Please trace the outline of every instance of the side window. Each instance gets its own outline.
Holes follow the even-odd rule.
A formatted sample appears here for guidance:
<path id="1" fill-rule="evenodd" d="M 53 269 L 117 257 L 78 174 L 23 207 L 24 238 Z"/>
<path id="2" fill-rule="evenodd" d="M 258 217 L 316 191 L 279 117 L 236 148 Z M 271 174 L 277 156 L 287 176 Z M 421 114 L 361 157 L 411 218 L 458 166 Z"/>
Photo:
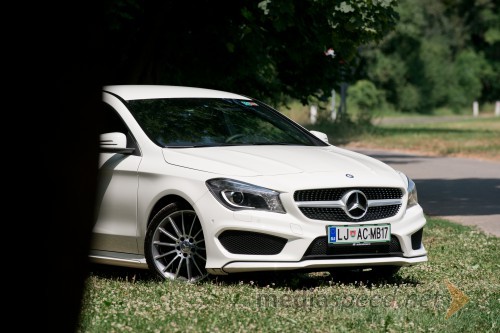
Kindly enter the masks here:
<path id="1" fill-rule="evenodd" d="M 135 148 L 136 150 L 133 155 L 140 155 L 140 151 L 135 139 L 124 122 L 116 111 L 108 103 L 103 103 L 102 106 L 101 115 L 99 119 L 98 129 L 100 134 L 115 132 L 120 132 L 125 134 L 127 138 L 127 148 Z"/>

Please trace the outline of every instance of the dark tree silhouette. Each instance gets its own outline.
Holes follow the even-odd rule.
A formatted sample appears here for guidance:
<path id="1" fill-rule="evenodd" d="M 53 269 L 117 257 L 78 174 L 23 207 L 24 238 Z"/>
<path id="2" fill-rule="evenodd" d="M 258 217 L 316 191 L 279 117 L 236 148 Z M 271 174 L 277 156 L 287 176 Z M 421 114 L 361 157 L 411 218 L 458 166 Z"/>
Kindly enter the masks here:
<path id="1" fill-rule="evenodd" d="M 10 19 L 9 29 L 3 30 L 12 32 L 3 42 L 7 75 L 3 77 L 7 89 L 4 98 L 12 107 L 2 109 L 9 114 L 3 123 L 10 136 L 4 140 L 9 169 L 5 176 L 8 181 L 6 209 L 12 217 L 5 221 L 7 231 L 4 235 L 8 244 L 8 256 L 13 265 L 6 265 L 4 272 L 13 277 L 12 282 L 5 285 L 11 298 L 6 303 L 13 315 L 8 317 L 14 327 L 30 331 L 70 332 L 75 330 L 78 320 L 84 283 L 88 271 L 87 260 L 90 234 L 94 221 L 94 202 L 97 179 L 97 113 L 101 103 L 102 80 L 100 66 L 103 9 L 97 1 L 46 1 L 9 4 L 3 13 Z"/>

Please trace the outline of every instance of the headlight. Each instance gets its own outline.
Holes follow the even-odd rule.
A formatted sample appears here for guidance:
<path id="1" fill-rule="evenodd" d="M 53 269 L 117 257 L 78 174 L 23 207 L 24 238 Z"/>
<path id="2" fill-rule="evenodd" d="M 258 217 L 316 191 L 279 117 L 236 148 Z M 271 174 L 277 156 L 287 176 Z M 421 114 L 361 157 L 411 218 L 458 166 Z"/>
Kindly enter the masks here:
<path id="1" fill-rule="evenodd" d="M 217 198 L 220 203 L 229 209 L 234 210 L 252 209 L 269 211 L 279 213 L 286 213 L 279 198 L 279 192 L 269 189 L 236 180 L 221 178 L 206 180 L 206 184 L 211 193 Z"/>
<path id="2" fill-rule="evenodd" d="M 408 193 L 408 197 L 407 208 L 409 208 L 418 204 L 418 199 L 416 186 L 414 182 L 408 177 L 407 176 L 408 182 L 408 189 L 407 187 Z"/>

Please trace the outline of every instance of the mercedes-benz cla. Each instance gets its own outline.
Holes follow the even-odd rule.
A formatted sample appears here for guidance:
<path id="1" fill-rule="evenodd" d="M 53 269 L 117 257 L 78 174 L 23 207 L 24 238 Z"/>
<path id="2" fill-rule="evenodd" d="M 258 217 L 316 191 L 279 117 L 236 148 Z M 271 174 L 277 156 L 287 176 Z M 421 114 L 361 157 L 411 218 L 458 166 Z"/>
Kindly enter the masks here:
<path id="1" fill-rule="evenodd" d="M 308 130 L 267 105 L 251 98 L 227 92 L 185 87 L 140 85 L 104 86 L 102 114 L 100 118 L 100 171 L 97 220 L 93 231 L 91 259 L 100 263 L 133 267 L 148 268 L 161 278 L 197 281 L 210 274 L 217 275 L 239 272 L 285 270 L 330 271 L 337 269 L 367 269 L 383 276 L 393 275 L 401 266 L 409 266 L 427 261 L 427 253 L 422 243 L 422 233 L 426 220 L 418 200 L 414 182 L 402 173 L 373 158 L 329 144 L 325 134 Z"/>

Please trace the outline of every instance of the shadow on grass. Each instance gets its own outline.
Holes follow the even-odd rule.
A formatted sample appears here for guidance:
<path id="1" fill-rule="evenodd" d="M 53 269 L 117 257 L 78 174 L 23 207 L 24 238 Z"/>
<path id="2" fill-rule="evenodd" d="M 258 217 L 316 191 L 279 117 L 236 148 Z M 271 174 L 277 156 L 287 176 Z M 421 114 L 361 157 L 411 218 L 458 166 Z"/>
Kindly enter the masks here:
<path id="1" fill-rule="evenodd" d="M 411 285 L 415 286 L 420 283 L 416 280 L 411 278 L 403 277 L 398 274 L 388 277 L 383 277 L 377 276 L 368 271 L 343 273 L 340 274 L 324 272 L 316 272 L 312 273 L 296 271 L 285 271 L 267 272 L 260 272 L 236 273 L 225 275 L 209 275 L 209 277 L 200 283 L 212 283 L 220 285 L 249 285 L 259 288 L 285 288 L 293 290 L 300 290 L 324 286 L 343 285 L 351 285 L 370 288 L 382 285 L 390 285 L 394 286 L 405 285 Z M 142 282 L 157 282 L 161 283 L 161 279 L 153 275 L 149 270 L 98 264 L 91 264 L 89 275 L 100 278 L 119 281 Z"/>
<path id="2" fill-rule="evenodd" d="M 396 274 L 390 277 L 383 277 L 377 276 L 369 272 L 364 271 L 362 272 L 354 272 L 338 274 L 325 272 L 310 273 L 304 272 L 265 272 L 237 273 L 224 276 L 210 276 L 207 282 L 214 283 L 221 285 L 236 285 L 247 284 L 259 288 L 284 288 L 294 290 L 300 290 L 313 288 L 317 287 L 339 285 L 349 285 L 372 288 L 382 285 L 390 285 L 394 286 L 405 285 L 411 285 L 415 286 L 420 284 L 417 280 Z"/>

